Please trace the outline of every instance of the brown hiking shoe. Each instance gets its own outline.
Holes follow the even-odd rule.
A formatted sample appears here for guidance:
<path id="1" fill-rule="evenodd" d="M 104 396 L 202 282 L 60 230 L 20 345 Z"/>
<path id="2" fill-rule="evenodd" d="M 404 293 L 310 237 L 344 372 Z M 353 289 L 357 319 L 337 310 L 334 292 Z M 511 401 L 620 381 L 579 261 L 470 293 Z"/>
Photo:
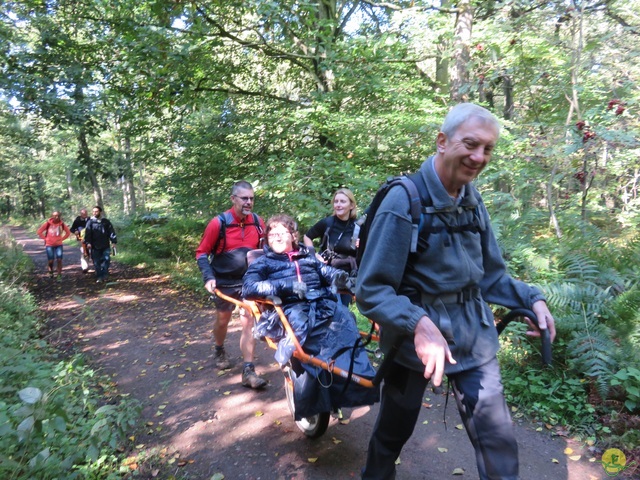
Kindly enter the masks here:
<path id="1" fill-rule="evenodd" d="M 223 370 L 231 368 L 232 363 L 227 357 L 226 353 L 224 349 L 216 350 L 214 360 L 214 364 L 218 369 Z"/>
<path id="2" fill-rule="evenodd" d="M 243 369 L 242 376 L 242 385 L 249 388 L 256 389 L 260 389 L 266 386 L 268 382 L 256 374 L 255 369 L 253 365 L 248 365 Z"/>

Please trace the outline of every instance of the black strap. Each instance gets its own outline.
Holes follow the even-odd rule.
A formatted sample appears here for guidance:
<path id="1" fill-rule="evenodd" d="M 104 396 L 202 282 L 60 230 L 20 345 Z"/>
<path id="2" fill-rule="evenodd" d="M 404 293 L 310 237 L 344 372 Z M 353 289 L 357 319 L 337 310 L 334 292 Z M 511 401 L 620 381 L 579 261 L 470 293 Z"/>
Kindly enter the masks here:
<path id="1" fill-rule="evenodd" d="M 220 214 L 219 213 L 218 218 L 220 222 L 220 226 L 218 238 L 211 252 L 214 256 L 218 250 L 221 240 L 223 243 L 222 249 L 219 251 L 223 252 L 226 247 L 226 227 L 239 227 L 242 225 L 235 223 L 227 223 L 226 217 L 227 213 L 227 212 Z M 259 216 L 254 212 L 252 212 L 253 222 L 260 238 L 264 232 L 260 223 Z"/>
<path id="2" fill-rule="evenodd" d="M 331 216 L 326 219 L 327 225 L 325 229 L 320 247 L 322 251 L 329 249 L 331 249 L 330 244 L 330 233 L 332 228 L 335 221 L 335 216 Z"/>
<path id="3" fill-rule="evenodd" d="M 342 397 L 346 391 L 351 381 L 353 374 L 355 359 L 356 350 L 362 340 L 359 336 L 356 340 L 353 346 L 348 347 L 344 347 L 338 350 L 334 356 L 336 359 L 345 351 L 351 349 L 351 354 L 348 372 L 345 382 L 341 390 L 338 398 Z"/>

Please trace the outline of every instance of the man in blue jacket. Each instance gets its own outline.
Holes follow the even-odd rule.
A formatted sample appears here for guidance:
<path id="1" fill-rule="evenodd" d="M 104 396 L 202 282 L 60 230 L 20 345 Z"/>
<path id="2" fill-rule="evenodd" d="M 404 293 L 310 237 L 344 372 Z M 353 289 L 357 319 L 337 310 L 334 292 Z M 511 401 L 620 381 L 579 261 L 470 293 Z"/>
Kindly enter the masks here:
<path id="1" fill-rule="evenodd" d="M 539 290 L 513 278 L 508 274 L 484 204 L 472 182 L 489 162 L 499 135 L 499 122 L 488 110 L 466 102 L 453 108 L 446 117 L 436 141 L 437 153 L 425 161 L 420 168 L 420 180 L 425 184 L 433 210 L 421 232 L 422 248 L 410 256 L 412 225 L 408 195 L 403 188 L 394 187 L 387 194 L 376 213 L 359 271 L 356 290 L 357 304 L 362 313 L 381 325 L 383 350 L 388 352 L 393 344 L 400 348 L 385 378 L 380 410 L 370 442 L 363 479 L 387 480 L 395 478 L 395 461 L 412 433 L 420 411 L 424 391 L 429 381 L 437 387 L 446 373 L 453 390 L 461 417 L 475 450 L 480 480 L 516 480 L 518 476 L 518 452 L 509 411 L 505 401 L 496 353 L 499 347 L 498 336 L 489 302 L 510 308 L 527 307 L 537 315 L 540 329 L 548 329 L 552 340 L 555 336 L 554 320 Z M 541 335 L 538 328 L 531 324 L 531 335 Z"/>

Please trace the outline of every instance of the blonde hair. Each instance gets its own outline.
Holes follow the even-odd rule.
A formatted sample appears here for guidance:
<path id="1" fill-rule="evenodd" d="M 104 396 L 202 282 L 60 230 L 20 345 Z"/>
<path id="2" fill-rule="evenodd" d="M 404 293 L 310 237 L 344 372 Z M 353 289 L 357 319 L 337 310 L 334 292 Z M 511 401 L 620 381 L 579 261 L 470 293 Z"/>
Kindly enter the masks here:
<path id="1" fill-rule="evenodd" d="M 347 188 L 343 188 L 336 190 L 332 197 L 332 201 L 335 201 L 335 197 L 339 194 L 345 195 L 353 206 L 350 211 L 350 219 L 355 220 L 358 216 L 357 205 L 354 194 Z"/>

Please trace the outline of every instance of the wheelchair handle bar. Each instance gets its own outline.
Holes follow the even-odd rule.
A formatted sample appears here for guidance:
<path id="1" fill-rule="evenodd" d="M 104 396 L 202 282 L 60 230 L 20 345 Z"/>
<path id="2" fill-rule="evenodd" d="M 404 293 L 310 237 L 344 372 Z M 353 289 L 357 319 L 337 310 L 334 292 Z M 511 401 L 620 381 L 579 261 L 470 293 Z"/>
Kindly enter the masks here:
<path id="1" fill-rule="evenodd" d="M 499 335 L 513 319 L 522 317 L 526 317 L 533 321 L 538 327 L 539 325 L 536 314 L 531 310 L 524 308 L 518 308 L 512 310 L 506 314 L 496 326 Z M 552 362 L 552 350 L 549 329 L 540 329 L 541 339 L 541 352 L 543 364 L 546 366 L 551 366 Z"/>

